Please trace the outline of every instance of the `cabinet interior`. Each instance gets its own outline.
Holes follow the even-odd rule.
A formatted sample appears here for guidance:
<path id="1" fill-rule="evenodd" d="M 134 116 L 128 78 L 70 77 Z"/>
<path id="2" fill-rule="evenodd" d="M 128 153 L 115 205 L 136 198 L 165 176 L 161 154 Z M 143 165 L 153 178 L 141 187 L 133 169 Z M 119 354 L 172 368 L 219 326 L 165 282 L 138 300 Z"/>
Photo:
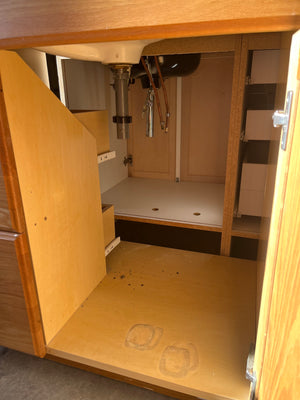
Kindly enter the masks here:
<path id="1" fill-rule="evenodd" d="M 202 54 L 199 69 L 189 77 L 167 79 L 170 104 L 176 118 L 171 124 L 168 136 L 158 131 L 153 139 L 145 138 L 143 119 L 134 119 L 130 139 L 126 145 L 110 141 L 110 151 L 121 149 L 119 157 L 100 166 L 100 186 L 103 174 L 111 168 L 117 184 L 100 195 L 96 140 L 20 60 L 3 53 L 0 64 L 6 111 L 19 180 L 48 354 L 142 382 L 177 392 L 179 396 L 188 395 L 208 399 L 248 399 L 249 383 L 244 377 L 249 347 L 255 340 L 260 295 L 263 278 L 263 251 L 258 252 L 262 262 L 224 256 L 221 241 L 215 255 L 123 241 L 104 259 L 105 248 L 114 239 L 113 213 L 120 219 L 202 231 L 206 234 L 215 233 L 240 248 L 239 240 L 251 241 L 259 239 L 261 221 L 268 225 L 272 192 L 277 138 L 267 147 L 258 140 L 248 146 L 238 138 L 233 147 L 233 131 L 246 126 L 245 84 L 240 71 L 249 69 L 254 51 L 279 50 L 286 39 L 279 34 L 245 36 L 243 53 L 240 37 L 202 38 L 167 40 L 144 49 L 146 55 L 193 52 Z M 244 164 L 267 165 L 265 151 L 271 154 L 269 190 L 262 215 L 240 214 L 238 205 Z M 130 94 L 131 109 L 135 116 L 140 114 L 143 104 L 142 90 L 137 81 Z M 112 115 L 112 95 L 109 86 L 109 74 L 106 69 L 104 87 L 108 116 Z M 127 168 L 122 165 L 123 155 L 133 154 L 133 165 Z M 286 70 L 279 60 L 279 85 L 284 85 Z M 279 105 L 283 100 L 281 92 L 268 109 Z M 90 104 L 85 109 L 75 106 L 78 112 L 99 110 Z M 233 168 L 231 150 L 236 148 L 237 168 Z M 228 216 L 226 211 L 230 202 L 236 204 L 234 213 Z M 101 228 L 106 217 L 109 221 L 109 229 Z M 113 125 L 104 117 L 106 124 L 113 133 Z M 228 173 L 235 184 L 229 188 Z M 86 126 L 85 117 L 78 115 L 78 119 Z M 248 95 L 249 103 L 257 94 Z M 113 207 L 101 207 L 101 202 Z M 116 174 L 115 167 L 123 170 Z M 180 173 L 180 183 L 175 182 Z M 188 205 L 183 207 L 179 199 Z"/>

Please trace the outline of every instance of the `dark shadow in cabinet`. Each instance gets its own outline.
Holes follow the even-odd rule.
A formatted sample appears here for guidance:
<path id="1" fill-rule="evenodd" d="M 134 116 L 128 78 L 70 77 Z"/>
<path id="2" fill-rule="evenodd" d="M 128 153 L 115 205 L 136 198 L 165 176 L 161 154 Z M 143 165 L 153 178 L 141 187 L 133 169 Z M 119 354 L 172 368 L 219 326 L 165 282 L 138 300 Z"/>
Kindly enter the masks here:
<path id="1" fill-rule="evenodd" d="M 115 229 L 116 227 L 116 236 L 120 236 L 121 240 L 125 241 L 141 243 L 192 251 L 214 254 L 220 255 L 221 233 L 219 232 L 215 232 L 191 229 L 160 225 L 121 220 L 116 220 Z"/>
<path id="2" fill-rule="evenodd" d="M 255 239 L 252 239 L 240 237 L 233 237 L 232 236 L 230 257 L 240 258 L 245 259 L 253 260 L 257 260 L 258 247 L 259 241 Z"/>

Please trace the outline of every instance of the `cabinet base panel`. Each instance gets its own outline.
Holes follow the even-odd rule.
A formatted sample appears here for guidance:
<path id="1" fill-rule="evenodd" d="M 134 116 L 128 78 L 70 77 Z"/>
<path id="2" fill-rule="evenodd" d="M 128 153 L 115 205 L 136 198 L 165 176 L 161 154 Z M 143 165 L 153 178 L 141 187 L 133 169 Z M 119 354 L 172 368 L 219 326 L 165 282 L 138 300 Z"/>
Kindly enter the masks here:
<path id="1" fill-rule="evenodd" d="M 122 242 L 107 258 L 107 275 L 50 343 L 47 350 L 50 355 L 101 370 L 106 373 L 124 377 L 128 381 L 138 381 L 176 393 L 176 397 L 187 395 L 209 400 L 244 400 L 248 398 L 249 385 L 245 377 L 245 367 L 250 344 L 255 339 L 256 262 L 249 261 L 127 242 Z"/>

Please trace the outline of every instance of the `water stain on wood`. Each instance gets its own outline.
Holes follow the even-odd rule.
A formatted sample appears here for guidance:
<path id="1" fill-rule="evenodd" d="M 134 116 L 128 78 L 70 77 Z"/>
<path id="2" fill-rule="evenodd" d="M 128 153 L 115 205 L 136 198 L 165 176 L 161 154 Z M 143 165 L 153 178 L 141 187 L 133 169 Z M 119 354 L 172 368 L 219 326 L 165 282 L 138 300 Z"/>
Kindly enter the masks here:
<path id="1" fill-rule="evenodd" d="M 131 327 L 127 334 L 125 341 L 125 345 L 132 348 L 143 351 L 146 350 L 150 350 L 154 348 L 158 344 L 163 333 L 163 329 L 159 327 L 153 327 L 152 325 L 144 324 L 136 324 Z"/>
<path id="2" fill-rule="evenodd" d="M 196 370 L 199 364 L 198 357 L 198 353 L 196 347 L 191 343 L 186 344 L 176 344 L 166 347 L 162 354 L 161 359 L 159 365 L 159 370 L 163 375 L 178 378 L 182 378 L 186 376 L 190 371 Z"/>

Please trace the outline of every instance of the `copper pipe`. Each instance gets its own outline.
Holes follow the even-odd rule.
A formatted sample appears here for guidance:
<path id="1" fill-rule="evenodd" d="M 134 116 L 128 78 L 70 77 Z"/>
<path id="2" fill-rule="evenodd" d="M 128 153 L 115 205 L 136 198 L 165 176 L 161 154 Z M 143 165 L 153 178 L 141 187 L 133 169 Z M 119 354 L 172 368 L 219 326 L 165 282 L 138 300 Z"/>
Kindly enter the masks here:
<path id="1" fill-rule="evenodd" d="M 161 129 L 165 129 L 165 125 L 163 120 L 162 115 L 159 97 L 158 92 L 151 74 L 147 65 L 145 61 L 143 55 L 141 58 L 141 61 L 146 72 L 150 82 L 154 91 L 155 96 L 158 110 L 160 121 Z"/>
<path id="2" fill-rule="evenodd" d="M 167 93 L 166 89 L 162 75 L 161 70 L 159 65 L 157 56 L 154 56 L 154 58 L 156 66 L 161 82 L 161 84 L 163 89 L 165 104 L 166 112 L 165 131 L 167 134 L 168 130 L 168 125 L 170 114 L 169 106 L 168 101 Z"/>

